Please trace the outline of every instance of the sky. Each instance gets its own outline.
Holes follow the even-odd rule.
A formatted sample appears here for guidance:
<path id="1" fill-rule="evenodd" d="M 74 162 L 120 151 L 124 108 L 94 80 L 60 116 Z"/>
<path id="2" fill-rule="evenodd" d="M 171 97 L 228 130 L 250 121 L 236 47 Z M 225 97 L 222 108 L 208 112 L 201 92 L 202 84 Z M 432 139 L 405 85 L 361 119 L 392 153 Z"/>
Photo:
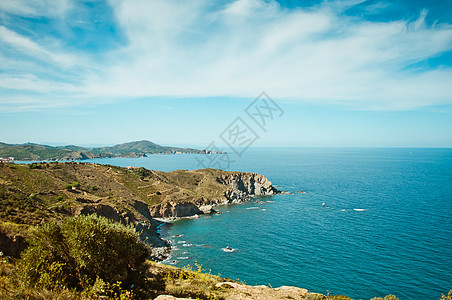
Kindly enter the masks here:
<path id="1" fill-rule="evenodd" d="M 86 0 L 1 0 L 0 5 L 0 142 L 13 143 L 35 142 L 53 145 L 74 144 L 92 146 L 111 145 L 129 141 L 146 139 L 165 145 L 204 147 L 214 141 L 217 146 L 229 146 L 231 129 L 245 128 L 253 135 L 252 146 L 337 147 L 452 147 L 452 0 L 242 0 L 226 1 L 204 0 Z"/>

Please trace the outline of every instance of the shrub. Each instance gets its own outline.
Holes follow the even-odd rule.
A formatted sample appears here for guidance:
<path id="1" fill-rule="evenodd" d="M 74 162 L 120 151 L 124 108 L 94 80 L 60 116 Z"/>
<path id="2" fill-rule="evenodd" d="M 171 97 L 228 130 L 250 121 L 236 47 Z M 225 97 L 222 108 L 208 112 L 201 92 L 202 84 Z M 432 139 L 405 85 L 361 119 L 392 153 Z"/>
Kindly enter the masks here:
<path id="1" fill-rule="evenodd" d="M 66 184 L 64 188 L 67 190 L 70 190 L 72 187 L 72 185 L 70 184 Z"/>
<path id="2" fill-rule="evenodd" d="M 452 300 L 452 290 L 449 291 L 447 296 L 443 294 L 442 295 L 440 299 L 441 300 Z"/>
<path id="3" fill-rule="evenodd" d="M 56 197 L 57 202 L 58 201 L 60 201 L 64 198 L 60 195 Z"/>
<path id="4" fill-rule="evenodd" d="M 137 169 L 134 169 L 135 173 L 139 176 L 140 176 L 141 179 L 145 179 L 144 178 L 149 176 L 153 173 L 152 172 L 148 170 L 143 167 L 141 167 Z"/>
<path id="5" fill-rule="evenodd" d="M 145 261 L 148 254 L 147 248 L 139 239 L 133 228 L 116 223 L 106 218 L 91 215 L 68 218 L 59 223 L 55 222 L 48 223 L 37 229 L 29 240 L 29 247 L 24 252 L 18 263 L 19 277 L 31 287 L 45 288 L 51 290 L 74 289 L 81 290 L 91 290 L 101 283 L 105 287 L 104 291 L 108 294 L 113 295 L 119 291 L 137 289 L 144 285 Z"/>
<path id="6" fill-rule="evenodd" d="M 76 181 L 72 183 L 72 187 L 79 187 L 80 186 L 79 182 Z"/>

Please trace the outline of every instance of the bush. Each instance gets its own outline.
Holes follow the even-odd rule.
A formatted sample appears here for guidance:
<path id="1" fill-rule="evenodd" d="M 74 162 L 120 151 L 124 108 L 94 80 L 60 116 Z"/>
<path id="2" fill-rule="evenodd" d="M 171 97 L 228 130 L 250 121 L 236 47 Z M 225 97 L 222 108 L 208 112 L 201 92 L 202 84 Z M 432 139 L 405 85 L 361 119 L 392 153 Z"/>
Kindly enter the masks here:
<path id="1" fill-rule="evenodd" d="M 442 295 L 440 299 L 441 300 L 452 300 L 452 290 L 449 291 L 447 296 L 443 294 Z"/>
<path id="2" fill-rule="evenodd" d="M 79 187 L 80 186 L 79 182 L 76 181 L 72 183 L 72 187 Z"/>
<path id="3" fill-rule="evenodd" d="M 72 185 L 70 184 L 66 184 L 64 188 L 67 190 L 70 190 L 72 187 Z"/>
<path id="4" fill-rule="evenodd" d="M 137 169 L 134 169 L 134 172 L 139 176 L 140 176 L 141 179 L 145 179 L 144 178 L 149 176 L 153 173 L 152 172 L 148 170 L 143 167 L 141 167 Z"/>
<path id="5" fill-rule="evenodd" d="M 60 195 L 56 197 L 57 202 L 58 201 L 60 201 L 64 198 Z"/>
<path id="6" fill-rule="evenodd" d="M 29 248 L 23 252 L 21 259 L 18 263 L 19 277 L 30 286 L 52 290 L 73 289 L 80 290 L 92 290 L 101 284 L 106 294 L 113 295 L 119 291 L 136 289 L 142 287 L 144 283 L 145 265 L 145 260 L 148 254 L 147 248 L 139 239 L 133 228 L 116 223 L 106 218 L 91 215 L 68 218 L 59 223 L 55 222 L 46 224 L 36 230 L 29 240 Z"/>

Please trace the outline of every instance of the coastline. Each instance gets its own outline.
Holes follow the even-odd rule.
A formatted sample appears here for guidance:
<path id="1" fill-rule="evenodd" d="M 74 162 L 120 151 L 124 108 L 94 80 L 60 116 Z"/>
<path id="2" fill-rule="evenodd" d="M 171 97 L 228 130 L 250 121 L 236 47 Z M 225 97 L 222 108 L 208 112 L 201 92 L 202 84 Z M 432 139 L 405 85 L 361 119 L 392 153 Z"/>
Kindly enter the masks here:
<path id="1" fill-rule="evenodd" d="M 160 256 L 155 261 L 158 263 L 164 263 L 171 260 L 172 256 L 171 252 L 174 250 L 175 246 L 173 242 L 174 241 L 169 238 L 180 237 L 182 236 L 171 236 L 168 234 L 162 234 L 161 229 L 162 226 L 168 225 L 178 221 L 185 220 L 194 220 L 201 219 L 203 215 L 210 216 L 208 215 L 223 214 L 213 209 L 214 207 L 225 206 L 230 206 L 243 204 L 252 202 L 256 196 L 252 195 L 244 199 L 228 203 L 220 203 L 211 205 L 212 207 L 212 211 L 208 213 L 196 214 L 189 216 L 180 217 L 160 218 L 153 218 L 162 223 L 157 227 L 155 232 L 158 238 L 166 242 L 168 246 L 165 250 L 159 250 Z M 267 203 L 267 202 L 271 203 L 275 202 L 272 199 L 267 201 L 256 201 L 253 203 L 260 204 Z M 290 192 L 278 190 L 278 194 L 291 194 Z M 261 197 L 271 197 L 277 194 L 272 195 L 260 196 Z M 170 265 L 174 265 L 176 261 L 174 259 Z M 224 251 L 227 252 L 232 252 L 236 250 L 232 249 L 232 251 Z"/>

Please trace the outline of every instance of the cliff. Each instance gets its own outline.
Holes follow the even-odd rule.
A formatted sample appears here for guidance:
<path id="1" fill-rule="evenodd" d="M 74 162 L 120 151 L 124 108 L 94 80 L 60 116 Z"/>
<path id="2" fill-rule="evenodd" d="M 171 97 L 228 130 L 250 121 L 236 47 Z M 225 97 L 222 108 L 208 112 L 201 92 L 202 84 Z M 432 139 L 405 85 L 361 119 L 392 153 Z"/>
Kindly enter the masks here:
<path id="1" fill-rule="evenodd" d="M 114 166 L 85 163 L 61 163 L 53 162 L 24 165 L 0 163 L 0 203 L 2 207 L 0 214 L 2 224 L 21 224 L 31 226 L 68 216 L 94 214 L 107 217 L 121 223 L 133 225 L 145 241 L 154 248 L 154 259 L 160 259 L 168 244 L 158 236 L 157 227 L 163 223 L 157 218 L 170 219 L 193 216 L 213 212 L 216 205 L 242 202 L 254 196 L 272 195 L 279 193 L 265 176 L 253 173 L 229 172 L 213 169 L 206 169 L 190 171 L 180 170 L 169 172 L 161 172 L 138 168 L 122 168 Z M 5 245 L 9 252 L 17 252 L 24 248 L 23 241 L 17 234 L 25 235 L 23 228 L 18 232 L 6 230 L 2 235 L 0 245 Z"/>
<path id="2" fill-rule="evenodd" d="M 210 169 L 201 170 L 208 173 L 215 181 L 217 191 L 221 191 L 221 194 L 213 193 L 210 195 L 205 195 L 191 201 L 171 200 L 163 201 L 162 203 L 152 207 L 151 211 L 151 215 L 156 218 L 176 218 L 193 216 L 197 214 L 211 213 L 215 212 L 214 207 L 220 205 L 238 203 L 246 201 L 255 196 L 270 196 L 280 193 L 265 176 L 254 173 L 232 172 L 227 172 Z"/>

